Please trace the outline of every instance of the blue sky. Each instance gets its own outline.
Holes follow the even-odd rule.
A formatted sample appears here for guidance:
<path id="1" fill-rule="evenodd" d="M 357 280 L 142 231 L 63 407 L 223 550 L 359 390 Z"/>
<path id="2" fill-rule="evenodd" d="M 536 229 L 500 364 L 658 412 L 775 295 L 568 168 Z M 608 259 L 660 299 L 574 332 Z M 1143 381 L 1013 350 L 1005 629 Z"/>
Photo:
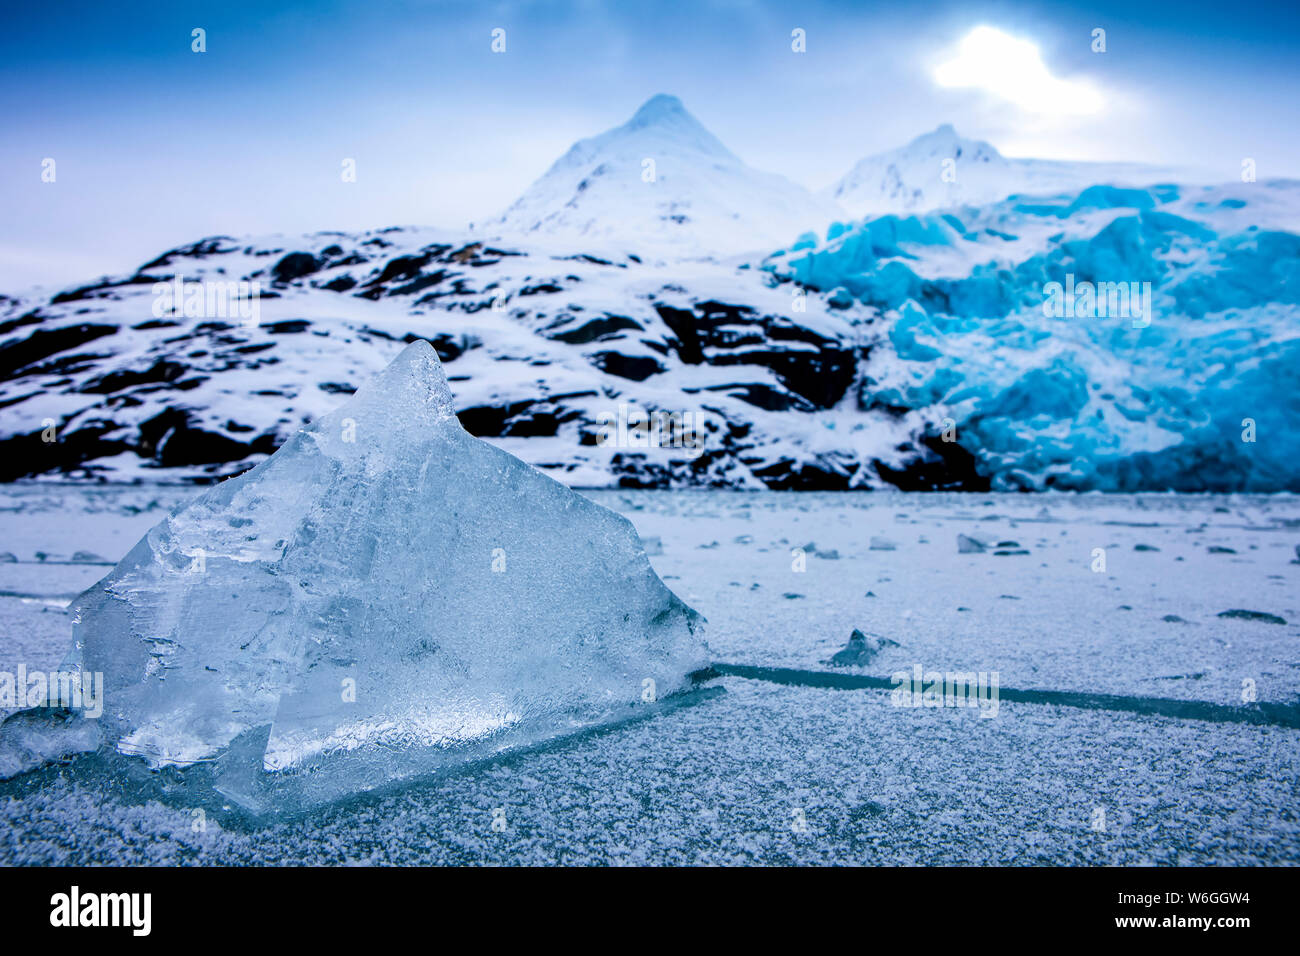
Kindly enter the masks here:
<path id="1" fill-rule="evenodd" d="M 1260 176 L 1300 176 L 1300 8 L 1293 4 L 1153 3 L 798 3 L 694 0 L 688 3 L 586 2 L 471 3 L 423 0 L 290 3 L 145 1 L 122 13 L 97 2 L 10 6 L 0 38 L 0 289 L 16 291 L 36 283 L 61 285 L 131 269 L 165 248 L 206 235 L 369 228 L 409 222 L 454 228 L 499 212 L 575 140 L 621 123 L 655 92 L 671 92 L 743 160 L 816 189 L 831 183 L 862 156 L 897 146 L 945 121 L 1014 155 L 1149 161 L 1223 170 L 1223 179 L 1236 178 L 1243 157 L 1256 158 Z M 982 24 L 1034 42 L 1052 75 L 1097 89 L 1104 107 L 1089 116 L 1039 115 L 982 90 L 941 88 L 931 75 L 963 36 Z M 357 182 L 343 184 L 338 173 L 344 157 L 357 160 Z M 207 53 L 190 52 L 194 27 L 207 30 Z M 790 31 L 807 31 L 807 53 L 791 53 Z M 491 30 L 506 29 L 506 53 L 491 53 Z M 41 183 L 41 160 L 57 162 L 57 182 Z M 1106 29 L 1106 53 L 1091 51 L 1091 31 Z"/>

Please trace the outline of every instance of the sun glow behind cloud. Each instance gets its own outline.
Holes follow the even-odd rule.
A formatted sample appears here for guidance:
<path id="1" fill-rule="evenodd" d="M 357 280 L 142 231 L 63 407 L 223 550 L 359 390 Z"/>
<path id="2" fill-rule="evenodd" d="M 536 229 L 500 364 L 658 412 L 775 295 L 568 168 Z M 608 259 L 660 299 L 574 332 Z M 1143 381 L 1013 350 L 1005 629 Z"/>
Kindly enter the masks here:
<path id="1" fill-rule="evenodd" d="M 939 86 L 950 88 L 976 88 L 1011 102 L 1026 112 L 1041 114 L 1082 115 L 1099 113 L 1104 105 L 1101 95 L 1091 84 L 1054 77 L 1043 61 L 1037 46 L 1030 41 L 1012 36 L 989 26 L 980 26 L 971 31 L 958 44 L 956 56 L 934 68 L 933 79 Z"/>

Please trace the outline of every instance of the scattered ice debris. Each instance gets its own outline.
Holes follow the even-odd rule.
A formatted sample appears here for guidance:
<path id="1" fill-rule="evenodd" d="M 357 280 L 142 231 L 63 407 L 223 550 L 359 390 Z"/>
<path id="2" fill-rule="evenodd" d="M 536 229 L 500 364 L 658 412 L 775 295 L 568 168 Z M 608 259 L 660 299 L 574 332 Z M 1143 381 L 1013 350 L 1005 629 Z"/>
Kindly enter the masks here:
<path id="1" fill-rule="evenodd" d="M 6 779 L 45 764 L 97 749 L 101 742 L 98 728 L 93 721 L 82 718 L 79 714 L 69 710 L 46 707 L 40 707 L 14 713 L 0 725 L 0 779 Z"/>
<path id="2" fill-rule="evenodd" d="M 1250 620 L 1282 625 L 1288 623 L 1282 617 L 1270 613 L 1244 609 L 1231 609 L 1218 613 L 1217 617 L 1224 618 Z"/>
<path id="3" fill-rule="evenodd" d="M 868 635 L 857 629 L 854 629 L 845 647 L 823 663 L 836 667 L 857 666 L 864 666 L 884 648 L 901 646 L 896 641 L 874 634 Z"/>
<path id="4" fill-rule="evenodd" d="M 1007 549 L 993 552 L 994 556 L 1006 556 L 1029 555 L 1030 551 L 1023 549 Z"/>
<path id="5" fill-rule="evenodd" d="M 783 594 L 784 599 L 791 600 L 800 599 L 805 598 L 803 594 L 791 592 L 787 592 Z"/>
<path id="6" fill-rule="evenodd" d="M 0 553 L 0 563 L 16 563 L 18 560 L 16 556 L 10 552 Z"/>
<path id="7" fill-rule="evenodd" d="M 647 556 L 658 556 L 663 554 L 663 550 L 661 538 L 657 536 L 648 536 L 641 539 Z"/>
<path id="8" fill-rule="evenodd" d="M 897 546 L 895 542 L 883 536 L 873 536 L 870 540 L 870 550 L 877 551 L 895 551 Z"/>
<path id="9" fill-rule="evenodd" d="M 1187 623 L 1187 621 L 1181 617 L 1175 614 L 1166 614 L 1160 619 L 1164 622 L 1171 623 Z"/>
<path id="10" fill-rule="evenodd" d="M 1221 546 L 1209 546 L 1207 549 L 1208 553 L 1213 554 L 1237 554 L 1236 550 L 1232 548 Z"/>
<path id="11" fill-rule="evenodd" d="M 958 549 L 959 553 L 982 553 L 986 550 L 987 546 L 984 542 L 974 537 L 963 534 L 959 534 L 957 539 Z"/>
<path id="12" fill-rule="evenodd" d="M 73 648 L 63 669 L 103 675 L 105 710 L 96 724 L 105 750 L 143 759 L 151 768 L 179 767 L 185 785 L 216 793 L 254 814 L 293 812 L 641 712 L 651 702 L 688 688 L 710 658 L 700 635 L 702 620 L 655 575 L 632 524 L 461 428 L 439 359 L 429 342 L 416 341 L 341 407 L 300 431 L 257 468 L 209 489 L 147 533 L 109 575 L 78 598 L 74 609 Z M 83 720 L 22 735 L 18 743 L 37 740 L 44 757 L 57 756 L 88 733 Z M 5 766 L 22 753 L 4 748 Z"/>
<path id="13" fill-rule="evenodd" d="M 71 563 L 88 563 L 92 564 L 107 563 L 112 564 L 103 557 L 97 553 L 85 550 L 78 550 L 72 556 Z"/>

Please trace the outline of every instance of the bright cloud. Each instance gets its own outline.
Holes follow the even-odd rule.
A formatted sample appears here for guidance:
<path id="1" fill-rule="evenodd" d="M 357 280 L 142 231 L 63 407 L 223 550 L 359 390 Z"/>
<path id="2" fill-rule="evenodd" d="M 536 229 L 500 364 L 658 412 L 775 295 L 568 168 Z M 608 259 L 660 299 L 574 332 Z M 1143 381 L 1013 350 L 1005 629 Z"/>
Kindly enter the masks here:
<path id="1" fill-rule="evenodd" d="M 1027 40 L 1011 36 L 992 27 L 979 26 L 960 41 L 956 56 L 934 69 L 933 78 L 938 85 L 951 88 L 977 88 L 1009 101 L 1030 113 L 1079 115 L 1099 112 L 1104 105 L 1101 95 L 1089 83 L 1060 79 L 1050 73 L 1036 45 Z"/>

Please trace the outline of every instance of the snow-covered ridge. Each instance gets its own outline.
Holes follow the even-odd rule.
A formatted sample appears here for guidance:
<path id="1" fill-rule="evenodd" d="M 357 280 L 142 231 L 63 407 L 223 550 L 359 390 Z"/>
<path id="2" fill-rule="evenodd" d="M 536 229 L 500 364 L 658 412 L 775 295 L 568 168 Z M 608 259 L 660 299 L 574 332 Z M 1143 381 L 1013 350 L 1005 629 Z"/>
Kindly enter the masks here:
<path id="1" fill-rule="evenodd" d="M 695 485 L 789 488 L 904 487 L 1300 490 L 1300 446 L 1286 423 L 1299 416 L 1300 184 L 1284 181 L 1208 186 L 1094 184 L 1025 191 L 1024 176 L 1052 185 L 1062 165 L 1010 159 L 943 128 L 904 150 L 913 167 L 939 183 L 937 160 L 953 152 L 962 195 L 922 191 L 917 203 L 947 206 L 925 214 L 817 218 L 806 192 L 747 168 L 670 97 L 655 97 L 622 127 L 575 145 L 493 228 L 467 233 L 411 228 L 303 236 L 213 237 L 170 251 L 127 275 L 44 296 L 0 300 L 0 479 L 46 476 L 211 480 L 250 468 L 389 362 L 405 341 L 428 338 L 446 365 L 458 413 L 465 427 L 571 485 Z M 1045 289 L 1075 283 L 1150 284 L 1146 321 L 1065 320 L 1043 314 Z M 187 281 L 261 283 L 257 323 L 205 310 L 160 315 L 155 284 Z M 664 444 L 635 427 L 648 414 L 690 424 L 686 443 Z M 665 215 L 661 203 L 682 200 L 691 212 Z M 1246 418 L 1258 428 L 1258 442 L 1240 440 Z M 754 254 L 729 254 L 760 240 L 769 242 Z M 642 180 L 645 159 L 654 159 L 655 181 Z"/>
<path id="2" fill-rule="evenodd" d="M 68 291 L 41 305 L 10 303 L 0 315 L 0 431 L 6 479 L 40 474 L 114 478 L 208 479 L 239 472 L 263 459 L 304 424 L 329 411 L 415 337 L 430 340 L 446 365 L 459 415 L 465 427 L 568 483 L 581 486 L 686 484 L 795 487 L 843 483 L 849 473 L 829 459 L 844 454 L 835 426 L 857 369 L 859 313 L 833 309 L 815 296 L 799 304 L 760 271 L 704 261 L 659 263 L 482 244 L 465 236 L 431 230 L 395 228 L 372 233 L 235 240 L 218 236 L 169 252 L 132 275 Z M 192 282 L 242 279 L 264 283 L 258 326 L 204 315 L 154 316 L 154 283 L 177 274 Z M 690 412 L 699 448 L 645 447 L 616 426 L 621 412 Z M 890 416 L 850 414 L 867 448 L 879 444 L 895 466 L 906 458 L 891 449 L 908 434 Z M 58 441 L 42 441 L 49 420 L 57 423 Z M 610 415 L 616 428 L 601 435 Z"/>

